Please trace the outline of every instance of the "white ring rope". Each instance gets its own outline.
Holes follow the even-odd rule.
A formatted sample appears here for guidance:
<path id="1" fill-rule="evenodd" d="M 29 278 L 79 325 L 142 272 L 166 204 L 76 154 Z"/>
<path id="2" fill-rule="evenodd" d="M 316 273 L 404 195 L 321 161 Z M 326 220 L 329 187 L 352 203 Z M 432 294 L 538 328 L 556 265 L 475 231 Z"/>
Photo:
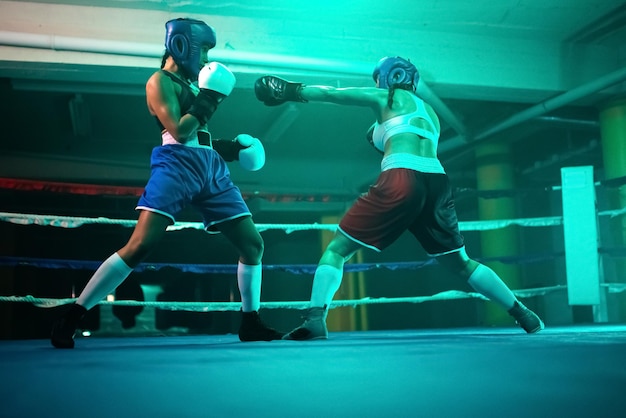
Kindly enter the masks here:
<path id="1" fill-rule="evenodd" d="M 50 215 L 23 214 L 0 212 L 0 221 L 8 222 L 21 225 L 37 225 L 70 228 L 77 228 L 87 224 L 96 224 L 119 225 L 127 227 L 135 227 L 137 220 L 123 220 L 100 217 L 77 217 Z M 500 220 L 459 222 L 460 231 L 482 231 L 499 229 L 514 225 L 529 227 L 544 227 L 561 225 L 563 221 L 561 216 L 554 217 L 526 218 Z M 256 224 L 257 229 L 261 232 L 269 230 L 284 230 L 287 235 L 295 231 L 314 230 L 322 230 L 335 231 L 338 224 L 314 224 Z M 169 232 L 185 229 L 193 229 L 204 230 L 204 225 L 200 222 L 179 222 L 166 228 Z M 618 210 L 605 211 L 599 212 L 597 216 L 608 216 L 612 218 L 626 214 L 626 207 Z"/>
<path id="2" fill-rule="evenodd" d="M 37 225 L 70 228 L 76 228 L 88 224 L 96 224 L 119 225 L 127 227 L 134 227 L 137 220 L 122 220 L 99 217 L 95 218 L 48 215 L 23 214 L 0 212 L 0 221 L 23 225 Z M 545 217 L 543 218 L 528 218 L 503 220 L 459 222 L 459 226 L 462 231 L 480 231 L 498 229 L 513 225 L 536 227 L 556 226 L 562 224 L 562 217 Z M 283 230 L 288 234 L 295 231 L 312 230 L 327 230 L 332 231 L 336 230 L 337 224 L 314 224 L 256 224 L 258 231 L 275 230 Z M 190 228 L 204 230 L 204 225 L 200 222 L 179 222 L 168 227 L 168 231 L 172 231 Z"/>
<path id="3" fill-rule="evenodd" d="M 598 216 L 609 216 L 612 218 L 622 215 L 626 214 L 626 207 L 621 209 L 608 211 L 602 211 L 598 212 Z"/>
<path id="4" fill-rule="evenodd" d="M 150 307 L 173 311 L 189 311 L 202 312 L 225 311 L 239 311 L 241 307 L 241 302 L 190 302 L 168 301 L 145 301 L 123 300 L 109 301 L 103 300 L 98 304 L 105 305 L 144 307 Z M 431 296 L 386 298 L 387 297 L 373 298 L 368 297 L 356 300 L 332 300 L 330 308 L 351 307 L 373 304 L 402 303 L 421 303 L 429 301 L 478 298 L 476 299 L 488 300 L 483 295 L 473 292 L 466 292 L 455 290 L 451 290 L 438 293 Z M 40 308 L 53 308 L 75 302 L 76 298 L 55 299 L 51 298 L 37 298 L 29 295 L 27 296 L 0 296 L 0 302 L 30 303 Z M 517 298 L 526 298 L 545 295 L 552 292 L 566 290 L 568 286 L 562 285 L 547 287 L 512 291 Z M 303 310 L 309 307 L 309 301 L 297 301 L 293 302 L 261 302 L 261 308 L 268 309 L 296 309 Z M 600 286 L 607 288 L 610 293 L 618 293 L 626 291 L 626 284 L 620 283 L 604 283 Z"/>
<path id="5" fill-rule="evenodd" d="M 180 310 L 201 312 L 220 311 L 239 311 L 241 307 L 241 302 L 194 302 L 142 301 L 126 300 L 106 301 L 102 300 L 99 304 L 104 305 L 132 306 L 153 307 L 175 311 Z M 429 301 L 476 298 L 485 300 L 489 300 L 479 293 L 451 290 L 438 293 L 431 296 L 387 298 L 386 297 L 374 298 L 368 297 L 356 300 L 332 300 L 330 308 L 349 307 L 354 307 L 371 304 L 402 303 L 420 303 Z M 75 302 L 76 298 L 57 299 L 47 298 L 36 298 L 32 296 L 19 297 L 15 296 L 0 296 L 0 302 L 27 302 L 42 308 L 51 308 Z M 309 301 L 298 301 L 294 302 L 261 302 L 261 308 L 272 309 L 298 309 L 303 310 L 309 307 Z M 533 289 L 526 289 L 513 292 L 518 297 L 523 298 L 533 296 L 541 296 L 555 291 L 567 289 L 564 285 Z"/>
<path id="6" fill-rule="evenodd" d="M 98 224 L 119 225 L 127 227 L 135 227 L 137 220 L 122 220 L 103 217 L 77 217 L 50 215 L 24 214 L 0 212 L 0 221 L 23 225 L 37 225 L 70 228 L 76 228 L 88 224 Z M 529 227 L 538 227 L 557 226 L 562 224 L 563 220 L 561 216 L 554 217 L 524 218 L 501 220 L 459 222 L 460 231 L 481 231 L 499 229 L 514 225 Z M 312 230 L 325 230 L 332 231 L 336 230 L 337 224 L 314 224 L 256 224 L 258 231 L 275 230 L 283 230 L 288 234 L 295 231 Z M 166 228 L 171 231 L 186 229 L 195 229 L 204 230 L 204 225 L 200 222 L 179 222 Z M 626 214 L 626 207 L 621 209 L 597 212 L 599 217 L 608 216 L 612 218 Z"/>

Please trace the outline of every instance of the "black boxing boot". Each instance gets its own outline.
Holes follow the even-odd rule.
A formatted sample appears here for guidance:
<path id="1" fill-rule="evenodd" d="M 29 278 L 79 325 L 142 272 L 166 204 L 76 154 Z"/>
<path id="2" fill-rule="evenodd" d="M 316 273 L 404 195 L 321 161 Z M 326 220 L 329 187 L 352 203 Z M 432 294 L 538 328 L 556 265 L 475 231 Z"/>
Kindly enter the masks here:
<path id="1" fill-rule="evenodd" d="M 258 311 L 244 312 L 242 310 L 242 318 L 238 334 L 240 341 L 244 342 L 259 341 L 269 341 L 282 339 L 284 333 L 279 332 L 265 325 L 260 318 Z"/>
<path id="2" fill-rule="evenodd" d="M 51 343 L 56 348 L 74 348 L 74 336 L 80 322 L 84 317 L 87 311 L 87 309 L 80 305 L 76 304 L 72 304 L 65 314 L 54 322 L 51 334 Z"/>

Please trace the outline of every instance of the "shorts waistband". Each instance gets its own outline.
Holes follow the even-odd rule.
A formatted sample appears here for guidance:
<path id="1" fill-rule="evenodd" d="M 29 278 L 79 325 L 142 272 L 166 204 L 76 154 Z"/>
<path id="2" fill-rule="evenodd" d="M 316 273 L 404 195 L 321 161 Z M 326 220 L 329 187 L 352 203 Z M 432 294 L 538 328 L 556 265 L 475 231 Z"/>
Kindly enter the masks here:
<path id="1" fill-rule="evenodd" d="M 197 147 L 200 146 L 197 134 L 186 142 L 185 143 L 181 143 L 174 138 L 168 131 L 164 131 L 162 134 L 162 145 L 169 145 L 176 144 L 193 147 Z"/>
<path id="2" fill-rule="evenodd" d="M 381 171 L 384 171 L 398 168 L 409 169 L 426 173 L 445 174 L 445 170 L 437 158 L 424 157 L 406 153 L 398 153 L 394 154 L 391 154 L 384 157 L 381 163 Z"/>

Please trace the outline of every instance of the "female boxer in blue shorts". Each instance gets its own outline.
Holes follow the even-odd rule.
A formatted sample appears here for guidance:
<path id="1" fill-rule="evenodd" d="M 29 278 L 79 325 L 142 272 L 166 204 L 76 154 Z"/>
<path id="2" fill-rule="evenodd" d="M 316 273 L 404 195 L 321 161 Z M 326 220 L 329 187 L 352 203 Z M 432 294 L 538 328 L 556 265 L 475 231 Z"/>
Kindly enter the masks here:
<path id="1" fill-rule="evenodd" d="M 377 120 L 368 134 L 368 139 L 383 155 L 380 175 L 368 192 L 357 199 L 341 220 L 336 234 L 323 253 L 314 276 L 310 305 L 305 322 L 283 338 L 295 340 L 326 339 L 328 334 L 326 324 L 327 309 L 341 283 L 344 263 L 360 249 L 367 248 L 381 252 L 407 230 L 412 233 L 430 256 L 436 257 L 439 263 L 469 283 L 475 290 L 506 309 L 527 333 L 539 332 L 544 326 L 539 317 L 523 305 L 492 269 L 469 258 L 465 251 L 463 238 L 459 230 L 457 216 L 449 180 L 437 156 L 437 151 L 440 129 L 438 118 L 433 109 L 416 95 L 416 88 L 419 77 L 416 67 L 407 60 L 399 57 L 385 57 L 378 62 L 372 75 L 377 87 L 365 88 L 335 88 L 327 86 L 311 86 L 290 82 L 274 76 L 261 77 L 255 84 L 255 92 L 258 99 L 269 106 L 279 105 L 287 101 L 317 101 L 371 108 Z"/>
<path id="2" fill-rule="evenodd" d="M 234 89 L 235 77 L 224 65 L 214 62 L 208 63 L 207 52 L 217 44 L 214 30 L 204 22 L 190 19 L 174 19 L 166 23 L 165 53 L 161 68 L 151 76 L 146 85 L 147 106 L 161 130 L 162 145 L 153 149 L 151 160 L 151 175 L 136 208 L 140 212 L 136 226 L 127 244 L 104 261 L 91 278 L 75 303 L 53 326 L 51 344 L 58 348 L 74 348 L 74 332 L 85 313 L 121 284 L 132 271 L 151 251 L 165 234 L 167 227 L 175 222 L 175 217 L 186 205 L 191 205 L 201 213 L 207 231 L 223 233 L 239 252 L 237 279 L 242 301 L 242 319 L 238 334 L 241 341 L 269 341 L 279 339 L 284 335 L 264 325 L 258 314 L 260 304 L 262 259 L 264 243 L 251 218 L 251 214 L 239 190 L 232 182 L 225 161 L 238 160 L 245 169 L 257 170 L 263 166 L 266 157 L 260 140 L 244 134 L 239 135 L 232 141 L 209 140 L 210 146 L 200 144 L 198 132 L 206 134 L 206 124 L 216 110 L 219 104 Z"/>

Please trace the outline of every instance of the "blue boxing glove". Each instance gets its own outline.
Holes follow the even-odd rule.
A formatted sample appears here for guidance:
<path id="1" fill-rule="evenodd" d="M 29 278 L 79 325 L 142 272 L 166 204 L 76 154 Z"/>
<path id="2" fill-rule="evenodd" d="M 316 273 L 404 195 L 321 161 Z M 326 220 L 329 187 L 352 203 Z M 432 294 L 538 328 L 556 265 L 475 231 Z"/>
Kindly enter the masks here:
<path id="1" fill-rule="evenodd" d="M 212 62 L 205 65 L 201 70 L 198 77 L 198 86 L 200 90 L 188 112 L 200 122 L 200 125 L 204 125 L 212 116 L 220 102 L 232 92 L 236 80 L 234 75 L 227 67 L 220 63 Z"/>
<path id="2" fill-rule="evenodd" d="M 303 83 L 290 82 L 279 77 L 275 76 L 265 76 L 257 79 L 254 86 L 256 98 L 268 106 L 277 106 L 289 101 L 302 102 L 306 102 L 308 101 L 302 98 L 300 91 L 304 85 Z"/>
<path id="3" fill-rule="evenodd" d="M 238 158 L 241 167 L 248 171 L 256 171 L 262 168 L 265 163 L 265 151 L 263 145 L 259 139 L 246 134 L 240 134 L 233 140 L 243 148 L 239 151 Z"/>

